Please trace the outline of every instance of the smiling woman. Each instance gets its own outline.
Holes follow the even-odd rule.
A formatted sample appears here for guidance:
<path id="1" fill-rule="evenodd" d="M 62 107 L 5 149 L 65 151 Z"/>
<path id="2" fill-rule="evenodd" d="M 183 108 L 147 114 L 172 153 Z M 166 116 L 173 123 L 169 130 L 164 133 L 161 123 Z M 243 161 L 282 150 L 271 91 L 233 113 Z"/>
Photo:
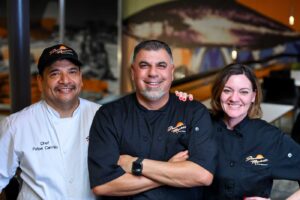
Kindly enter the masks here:
<path id="1" fill-rule="evenodd" d="M 214 129 L 212 133 L 219 149 L 218 160 L 218 165 L 212 185 L 205 188 L 205 199 L 211 200 L 218 199 L 269 199 L 274 179 L 300 180 L 300 157 L 294 156 L 300 153 L 300 146 L 287 135 L 277 128 L 260 119 L 262 113 L 260 108 L 261 96 L 261 88 L 254 73 L 250 67 L 239 64 L 232 64 L 223 68 L 218 74 L 212 87 L 212 116 Z"/>
<path id="2" fill-rule="evenodd" d="M 223 110 L 226 114 L 227 117 L 226 122 L 228 128 L 232 129 L 246 117 L 250 108 L 255 100 L 256 93 L 253 89 L 252 85 L 248 78 L 243 74 L 239 75 L 234 75 L 230 76 L 225 85 L 221 94 L 220 98 L 220 102 Z"/>

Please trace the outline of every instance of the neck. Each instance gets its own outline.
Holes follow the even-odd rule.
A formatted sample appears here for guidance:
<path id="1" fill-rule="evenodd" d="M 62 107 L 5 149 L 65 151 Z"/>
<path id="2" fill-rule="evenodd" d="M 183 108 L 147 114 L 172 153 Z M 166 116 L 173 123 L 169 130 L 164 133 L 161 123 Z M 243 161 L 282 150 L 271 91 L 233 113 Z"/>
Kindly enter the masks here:
<path id="1" fill-rule="evenodd" d="M 236 127 L 235 126 L 241 122 L 241 120 L 229 119 L 231 118 L 225 117 L 223 120 L 227 127 L 227 129 L 232 130 Z"/>
<path id="2" fill-rule="evenodd" d="M 168 94 L 159 99 L 155 100 L 151 100 L 144 98 L 144 97 L 137 94 L 136 96 L 139 103 L 140 104 L 144 107 L 149 110 L 158 110 L 164 106 L 168 102 L 169 98 L 169 93 L 166 93 Z"/>
<path id="3" fill-rule="evenodd" d="M 46 100 L 47 104 L 52 107 L 55 111 L 59 113 L 60 117 L 61 118 L 65 118 L 72 117 L 73 115 L 73 113 L 79 105 L 79 98 L 78 100 L 72 103 L 68 102 L 69 103 L 53 104 L 51 103 Z"/>

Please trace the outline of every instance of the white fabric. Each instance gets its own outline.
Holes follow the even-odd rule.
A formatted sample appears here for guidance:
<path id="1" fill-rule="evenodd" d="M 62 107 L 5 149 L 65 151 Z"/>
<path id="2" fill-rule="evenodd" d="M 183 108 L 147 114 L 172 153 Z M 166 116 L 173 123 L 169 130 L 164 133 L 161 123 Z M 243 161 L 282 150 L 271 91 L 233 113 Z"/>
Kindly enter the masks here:
<path id="1" fill-rule="evenodd" d="M 21 177 L 23 180 L 22 188 L 17 200 L 33 200 L 38 199 L 61 200 L 74 200 L 95 199 L 90 189 L 87 165 L 87 154 L 89 130 L 95 113 L 101 105 L 82 99 L 80 99 L 80 104 L 71 118 L 60 118 L 57 112 L 47 105 L 45 101 L 41 101 L 30 106 L 17 113 L 11 115 L 0 122 L 0 192 L 4 188 L 15 173 L 18 166 L 22 169 Z"/>

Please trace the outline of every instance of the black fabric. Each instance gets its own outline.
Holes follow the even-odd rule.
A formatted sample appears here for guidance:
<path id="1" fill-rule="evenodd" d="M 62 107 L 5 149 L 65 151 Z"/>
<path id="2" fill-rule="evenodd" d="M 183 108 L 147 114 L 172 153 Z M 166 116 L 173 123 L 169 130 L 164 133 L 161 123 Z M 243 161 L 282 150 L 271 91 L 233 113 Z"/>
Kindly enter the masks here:
<path id="1" fill-rule="evenodd" d="M 3 193 L 4 193 L 6 199 L 9 200 L 16 200 L 18 196 L 20 189 L 20 184 L 17 178 L 15 177 L 13 177 L 10 181 L 8 185 L 3 189 Z"/>
<path id="2" fill-rule="evenodd" d="M 191 102 L 180 102 L 175 95 L 171 95 L 167 104 L 159 110 L 154 111 L 150 111 L 139 105 L 136 99 L 136 93 L 125 97 L 115 102 L 102 106 L 96 114 L 90 132 L 88 163 L 90 176 L 91 187 L 103 184 L 120 176 L 125 173 L 120 166 L 116 164 L 120 155 L 124 154 L 156 160 L 167 161 L 178 152 L 189 149 L 189 160 L 200 165 L 214 174 L 216 163 L 215 164 L 216 147 L 211 139 L 211 132 L 212 128 L 209 114 L 206 108 L 200 103 L 195 101 Z M 197 200 L 201 199 L 202 193 L 201 187 L 189 188 L 178 188 L 167 186 L 163 186 L 129 197 L 103 197 L 103 199 L 154 199 L 171 200 L 182 199 Z"/>
<path id="3" fill-rule="evenodd" d="M 228 130 L 225 124 L 220 120 L 213 121 L 214 129 L 214 137 L 217 142 L 219 149 L 217 170 L 214 177 L 213 184 L 204 191 L 206 199 L 213 200 L 228 199 L 233 200 L 251 196 L 270 197 L 270 193 L 272 188 L 273 179 L 277 179 L 300 180 L 300 146 L 286 134 L 282 132 L 277 128 L 260 119 L 252 119 L 246 118 L 233 130 Z"/>
<path id="4" fill-rule="evenodd" d="M 298 99 L 299 99 L 298 95 L 298 91 L 294 81 L 295 80 L 291 78 L 277 77 L 264 77 L 262 87 L 264 91 L 264 97 L 263 101 L 265 102 L 279 104 L 293 105 L 296 108 L 298 105 Z"/>
<path id="5" fill-rule="evenodd" d="M 300 112 L 297 116 L 297 117 L 292 128 L 291 135 L 292 138 L 299 144 L 300 144 Z"/>

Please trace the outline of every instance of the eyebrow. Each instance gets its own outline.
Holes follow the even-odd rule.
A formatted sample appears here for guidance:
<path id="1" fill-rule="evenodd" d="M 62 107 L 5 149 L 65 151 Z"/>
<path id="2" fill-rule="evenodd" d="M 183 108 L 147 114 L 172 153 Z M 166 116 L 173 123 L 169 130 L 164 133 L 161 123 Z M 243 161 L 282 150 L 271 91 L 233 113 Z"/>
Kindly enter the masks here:
<path id="1" fill-rule="evenodd" d="M 157 65 L 161 65 L 162 64 L 167 65 L 169 64 L 165 61 L 160 61 L 154 64 Z M 151 65 L 149 62 L 145 61 L 141 61 L 138 63 L 139 65 L 144 64 Z"/>
<path id="2" fill-rule="evenodd" d="M 51 68 L 50 70 L 49 68 L 49 73 L 57 71 L 61 71 L 59 69 L 55 68 Z"/>
<path id="3" fill-rule="evenodd" d="M 160 65 L 163 64 L 168 65 L 167 62 L 163 61 L 161 61 L 156 64 Z"/>
<path id="4" fill-rule="evenodd" d="M 79 72 L 80 68 L 75 66 L 68 69 L 69 70 L 78 70 Z"/>
<path id="5" fill-rule="evenodd" d="M 149 65 L 150 63 L 146 61 L 141 61 L 137 64 L 142 65 L 140 64 L 145 64 Z"/>
<path id="6" fill-rule="evenodd" d="M 253 90 L 250 88 L 241 88 L 238 90 Z M 233 88 L 225 85 L 224 88 L 230 89 L 233 90 Z"/>

